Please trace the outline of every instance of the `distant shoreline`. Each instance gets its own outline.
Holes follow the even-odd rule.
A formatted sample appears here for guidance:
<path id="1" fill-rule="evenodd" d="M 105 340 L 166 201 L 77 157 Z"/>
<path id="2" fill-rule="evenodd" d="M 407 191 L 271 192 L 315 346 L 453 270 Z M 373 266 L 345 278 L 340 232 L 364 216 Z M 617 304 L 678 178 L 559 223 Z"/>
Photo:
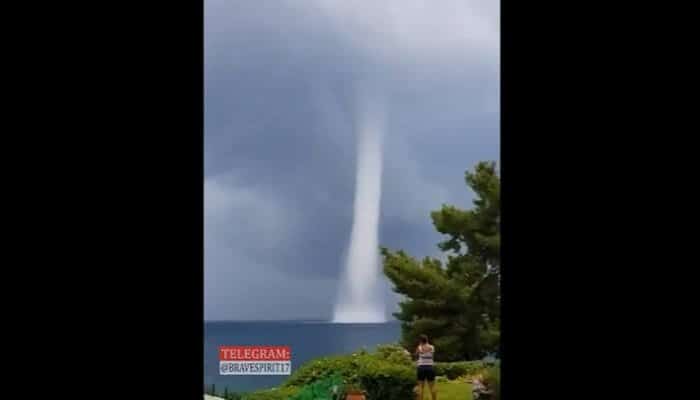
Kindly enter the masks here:
<path id="1" fill-rule="evenodd" d="M 217 323 L 309 323 L 332 324 L 363 324 L 367 325 L 378 324 L 387 324 L 400 323 L 400 321 L 394 319 L 383 322 L 370 322 L 366 323 L 364 322 L 342 323 L 335 322 L 331 320 L 303 320 L 298 320 L 204 320 L 204 324 Z"/>

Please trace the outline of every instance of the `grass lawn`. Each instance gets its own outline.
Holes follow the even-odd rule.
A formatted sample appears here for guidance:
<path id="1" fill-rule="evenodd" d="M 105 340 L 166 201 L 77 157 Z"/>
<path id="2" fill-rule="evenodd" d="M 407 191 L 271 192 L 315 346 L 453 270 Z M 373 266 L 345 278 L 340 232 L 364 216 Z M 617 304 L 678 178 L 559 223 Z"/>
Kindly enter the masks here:
<path id="1" fill-rule="evenodd" d="M 436 383 L 438 400 L 472 400 L 471 385 L 461 380 L 453 380 L 455 381 L 438 382 Z M 423 400 L 431 400 L 429 390 L 426 383 L 423 396 Z"/>

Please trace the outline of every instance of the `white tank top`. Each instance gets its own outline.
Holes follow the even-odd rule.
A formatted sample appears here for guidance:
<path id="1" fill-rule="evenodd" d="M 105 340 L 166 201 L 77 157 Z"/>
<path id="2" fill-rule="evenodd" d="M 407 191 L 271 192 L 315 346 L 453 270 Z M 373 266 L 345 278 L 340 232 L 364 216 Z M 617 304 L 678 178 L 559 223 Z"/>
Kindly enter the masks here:
<path id="1" fill-rule="evenodd" d="M 432 366 L 434 363 L 433 356 L 434 352 L 434 348 L 431 344 L 430 346 L 425 346 L 425 348 L 429 350 L 425 351 L 421 350 L 421 347 L 419 347 L 419 352 L 417 364 L 419 366 Z"/>

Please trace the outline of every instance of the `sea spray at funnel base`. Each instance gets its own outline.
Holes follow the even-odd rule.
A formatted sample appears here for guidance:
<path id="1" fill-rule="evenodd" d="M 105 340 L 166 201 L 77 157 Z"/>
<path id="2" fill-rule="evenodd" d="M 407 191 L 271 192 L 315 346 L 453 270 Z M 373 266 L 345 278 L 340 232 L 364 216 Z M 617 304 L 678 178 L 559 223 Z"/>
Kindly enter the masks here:
<path id="1" fill-rule="evenodd" d="M 381 196 L 382 150 L 382 140 L 383 120 L 381 110 L 372 103 L 364 103 L 365 108 L 361 111 L 357 135 L 358 144 L 357 151 L 357 166 L 354 205 L 354 217 L 349 247 L 342 284 L 334 313 L 334 322 L 348 323 L 355 322 L 386 322 L 385 308 L 379 292 L 380 262 L 378 246 L 378 231 Z"/>

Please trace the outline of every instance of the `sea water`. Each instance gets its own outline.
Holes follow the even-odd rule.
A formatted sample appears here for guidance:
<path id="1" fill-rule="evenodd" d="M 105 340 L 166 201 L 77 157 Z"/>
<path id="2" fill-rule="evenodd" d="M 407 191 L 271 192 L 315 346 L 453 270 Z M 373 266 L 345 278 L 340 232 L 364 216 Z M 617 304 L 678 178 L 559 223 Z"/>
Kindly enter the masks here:
<path id="1" fill-rule="evenodd" d="M 321 321 L 229 322 L 206 322 L 204 327 L 205 331 L 204 356 L 205 386 L 210 387 L 214 383 L 218 394 L 226 389 L 230 392 L 243 392 L 278 386 L 289 376 L 263 376 L 219 375 L 219 346 L 268 345 L 290 346 L 292 355 L 292 373 L 306 361 L 323 356 L 351 353 L 364 347 L 372 351 L 377 345 L 397 342 L 400 338 L 400 324 L 396 322 L 360 324 L 339 324 Z"/>

